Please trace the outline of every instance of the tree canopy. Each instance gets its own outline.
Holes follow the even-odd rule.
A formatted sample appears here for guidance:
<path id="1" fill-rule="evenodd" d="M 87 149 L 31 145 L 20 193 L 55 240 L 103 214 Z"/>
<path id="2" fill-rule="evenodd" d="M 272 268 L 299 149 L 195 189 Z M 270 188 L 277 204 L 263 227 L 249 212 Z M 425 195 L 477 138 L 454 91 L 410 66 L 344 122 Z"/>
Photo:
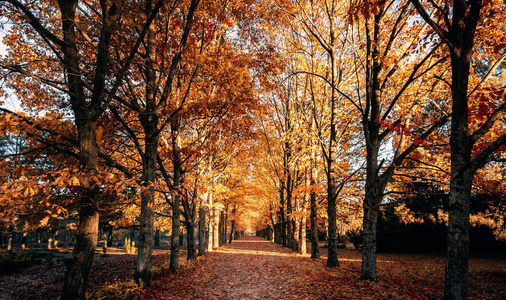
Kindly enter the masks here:
<path id="1" fill-rule="evenodd" d="M 383 235 L 377 232 L 387 224 L 420 224 L 425 222 L 448 228 L 445 298 L 466 299 L 471 226 L 488 226 L 498 241 L 506 241 L 505 217 L 506 105 L 506 10 L 501 0 L 405 1 L 255 0 L 159 0 L 45 1 L 1 0 L 0 32 L 5 50 L 0 59 L 0 173 L 0 229 L 4 232 L 27 232 L 74 222 L 76 240 L 72 261 L 68 265 L 62 299 L 83 299 L 99 231 L 106 227 L 139 227 L 137 263 L 134 278 L 139 285 L 150 286 L 153 245 L 160 229 L 171 234 L 170 271 L 178 271 L 180 238 L 186 236 L 190 261 L 232 240 L 238 231 L 255 231 L 291 249 L 306 253 L 306 235 L 314 258 L 318 258 L 318 241 L 324 239 L 328 244 L 327 267 L 339 267 L 338 247 L 346 242 L 362 246 L 361 279 L 377 280 L 376 252 Z M 4 104 L 11 98 L 24 110 L 17 112 Z"/>

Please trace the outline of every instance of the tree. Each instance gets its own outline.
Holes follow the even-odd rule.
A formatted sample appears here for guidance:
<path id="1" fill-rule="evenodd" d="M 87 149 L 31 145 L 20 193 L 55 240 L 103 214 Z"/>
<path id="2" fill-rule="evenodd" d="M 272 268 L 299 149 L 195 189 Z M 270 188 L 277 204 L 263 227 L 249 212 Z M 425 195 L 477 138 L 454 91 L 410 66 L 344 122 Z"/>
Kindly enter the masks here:
<path id="1" fill-rule="evenodd" d="M 50 53 L 44 57 L 49 59 L 45 62 L 53 64 L 59 75 L 57 82 L 36 73 L 31 73 L 33 69 L 25 68 L 19 62 L 29 62 L 37 57 L 23 57 L 13 58 L 15 63 L 5 62 L 2 66 L 27 78 L 34 77 L 38 84 L 48 86 L 66 94 L 62 103 L 63 107 L 73 112 L 78 137 L 80 170 L 90 179 L 80 183 L 80 202 L 79 223 L 76 246 L 74 248 L 72 258 L 68 265 L 61 299 L 84 299 L 88 276 L 97 241 L 99 213 L 99 199 L 97 182 L 93 179 L 99 169 L 97 135 L 97 121 L 102 114 L 121 83 L 124 75 L 130 66 L 131 59 L 126 59 L 119 74 L 109 87 L 108 79 L 109 55 L 111 38 L 120 15 L 121 9 L 115 2 L 111 4 L 104 1 L 94 4 L 96 15 L 101 22 L 97 24 L 89 24 L 90 28 L 83 28 L 78 22 L 78 18 L 82 18 L 81 13 L 87 9 L 81 6 L 77 0 L 39 3 L 40 11 L 36 12 L 32 5 L 15 0 L 9 0 L 2 9 L 19 30 L 12 33 L 18 36 L 26 35 L 41 43 L 31 46 L 44 49 L 40 53 Z M 84 46 L 85 41 L 81 38 L 87 29 L 98 42 L 88 49 Z M 130 58 L 136 53 L 145 32 L 146 25 L 137 42 L 132 48 Z M 83 77 L 84 68 L 92 74 L 88 81 Z M 40 103 L 35 106 L 43 110 L 45 103 Z M 87 56 L 93 57 L 93 61 L 86 61 Z M 84 53 L 85 49 L 92 52 Z"/>
<path id="2" fill-rule="evenodd" d="M 489 162 L 495 151 L 499 150 L 506 142 L 504 127 L 491 136 L 487 134 L 500 123 L 500 119 L 504 114 L 504 87 L 491 86 L 495 92 L 482 97 L 479 115 L 474 117 L 470 111 L 473 93 L 493 74 L 499 63 L 504 60 L 505 41 L 494 41 L 485 31 L 481 37 L 475 35 L 482 25 L 488 33 L 498 30 L 504 34 L 504 30 L 494 26 L 495 17 L 504 18 L 504 7 L 497 1 L 485 1 L 479 0 L 467 1 L 457 0 L 452 3 L 431 3 L 425 6 L 419 0 L 411 0 L 421 17 L 431 27 L 448 49 L 451 63 L 451 90 L 452 100 L 450 144 L 451 148 L 451 170 L 447 257 L 445 281 L 445 299 L 467 299 L 468 295 L 469 223 L 469 203 L 473 178 L 477 170 Z M 470 83 L 471 65 L 477 54 L 489 44 L 496 46 L 491 56 L 490 69 L 470 91 Z M 485 145 L 478 143 L 488 137 Z M 434 11 L 439 19 L 429 14 Z M 497 19 L 497 24 L 504 23 Z"/>
<path id="3" fill-rule="evenodd" d="M 446 59 L 438 55 L 439 45 L 431 45 L 430 50 L 424 49 L 414 60 L 408 53 L 417 48 L 423 37 L 424 28 L 410 23 L 409 19 L 414 10 L 407 2 L 396 3 L 385 1 L 363 1 L 356 4 L 357 12 L 363 16 L 364 28 L 361 38 L 365 39 L 365 67 L 357 69 L 365 78 L 363 86 L 365 90 L 356 92 L 364 96 L 365 103 L 350 99 L 361 114 L 366 153 L 366 169 L 363 228 L 363 249 L 361 279 L 376 280 L 376 229 L 379 209 L 387 185 L 391 180 L 397 167 L 401 165 L 406 157 L 419 146 L 418 140 L 424 140 L 447 121 L 447 117 L 440 115 L 426 123 L 418 124 L 412 114 L 416 111 L 423 110 L 424 106 L 413 97 L 415 93 L 418 98 L 426 100 L 433 84 L 429 84 L 430 77 L 425 75 Z M 390 139 L 395 139 L 396 144 L 391 157 L 385 159 L 380 157 L 380 148 Z M 415 122 L 423 129 L 415 135 L 410 131 L 395 129 L 409 126 L 410 122 Z M 406 144 L 413 138 L 411 145 Z M 403 63 L 403 68 L 398 67 Z M 408 91 L 414 94 L 409 95 Z"/>
<path id="4" fill-rule="evenodd" d="M 138 98 L 139 91 L 133 87 L 139 79 L 130 77 L 123 89 L 124 97 L 116 97 L 118 101 L 127 108 L 124 112 L 129 116 L 134 111 L 142 128 L 144 143 L 140 143 L 140 137 L 121 116 L 117 109 L 112 111 L 129 134 L 142 160 L 142 181 L 140 229 L 137 263 L 134 278 L 139 285 L 149 287 L 151 275 L 151 257 L 154 229 L 153 225 L 154 219 L 155 188 L 158 159 L 158 143 L 160 134 L 164 131 L 167 124 L 171 124 L 171 130 L 177 127 L 178 122 L 174 120 L 187 99 L 181 99 L 179 106 L 172 107 L 169 98 L 173 97 L 175 81 L 180 69 L 179 65 L 191 31 L 195 13 L 200 1 L 192 1 L 188 5 L 187 12 L 180 16 L 176 13 L 180 1 L 176 1 L 166 5 L 157 18 L 148 29 L 144 48 L 145 52 L 141 59 L 142 63 L 139 72 L 143 74 L 144 88 L 144 102 Z M 146 16 L 150 16 L 154 10 L 158 9 L 153 1 L 146 1 L 144 10 Z M 173 207 L 173 222 L 179 223 L 179 205 L 177 198 Z M 175 183 L 170 180 L 178 181 L 176 170 L 174 178 L 166 178 L 171 189 L 175 190 L 179 189 L 179 182 Z M 168 30 L 170 26 L 177 28 L 174 24 L 181 22 L 181 37 Z M 178 242 L 172 242 L 172 247 L 178 247 Z M 178 232 L 177 227 L 173 225 L 173 233 Z M 173 49 L 169 46 L 169 42 L 174 44 Z M 173 238 L 177 238 L 178 234 L 172 234 Z M 156 52 L 161 47 L 163 51 Z M 172 252 L 178 253 L 174 248 Z M 178 16 L 183 20 L 177 20 Z M 186 10 L 185 5 L 181 8 Z"/>

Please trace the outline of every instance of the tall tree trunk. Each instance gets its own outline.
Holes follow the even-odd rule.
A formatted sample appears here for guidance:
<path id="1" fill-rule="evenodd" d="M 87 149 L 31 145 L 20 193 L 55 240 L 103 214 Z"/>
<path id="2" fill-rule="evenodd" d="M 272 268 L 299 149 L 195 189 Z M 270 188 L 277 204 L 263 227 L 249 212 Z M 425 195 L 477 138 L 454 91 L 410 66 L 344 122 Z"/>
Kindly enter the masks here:
<path id="1" fill-rule="evenodd" d="M 234 233 L 233 235 L 235 228 L 235 220 L 232 220 L 231 223 L 231 228 L 230 232 L 229 243 L 233 243 L 232 242 L 234 239 Z"/>
<path id="2" fill-rule="evenodd" d="M 381 17 L 378 13 L 374 18 L 372 37 L 369 25 L 366 20 L 367 53 L 366 94 L 367 108 L 367 112 L 363 115 L 364 133 L 366 145 L 366 171 L 365 198 L 363 202 L 363 208 L 364 212 L 363 221 L 363 242 L 362 261 L 361 278 L 367 280 L 376 280 L 377 276 L 376 271 L 376 251 L 377 221 L 379 210 L 379 205 L 382 200 L 384 189 L 386 185 L 381 182 L 378 175 L 382 166 L 378 162 L 378 157 L 381 141 L 379 133 L 380 129 L 380 125 L 375 120 L 380 117 L 380 97 L 381 93 L 379 75 L 381 68 L 380 54 L 378 49 L 379 45 L 379 25 Z"/>
<path id="3" fill-rule="evenodd" d="M 169 271 L 176 272 L 179 267 L 179 253 L 180 245 L 179 247 L 180 215 L 181 184 L 183 183 L 181 179 L 182 172 L 181 165 L 181 159 L 179 149 L 180 145 L 179 128 L 179 120 L 173 120 L 171 125 L 173 153 L 173 169 L 174 167 L 173 183 L 174 191 L 173 189 L 172 212 L 172 225 L 171 248 L 171 252 L 169 266 Z"/>
<path id="4" fill-rule="evenodd" d="M 152 260 L 152 251 L 154 231 L 154 204 L 155 190 L 153 184 L 155 181 L 157 158 L 158 139 L 155 135 L 156 125 L 148 121 L 149 124 L 144 124 L 146 137 L 145 153 L 143 159 L 143 174 L 142 178 L 146 191 L 141 192 L 141 202 L 140 227 L 138 249 L 136 266 L 134 276 L 136 283 L 141 286 L 150 287 Z M 154 116 L 151 120 L 157 119 Z"/>
<path id="5" fill-rule="evenodd" d="M 207 237 L 207 251 L 209 252 L 213 251 L 213 247 L 214 243 L 213 241 L 214 237 L 214 210 L 211 206 L 209 210 L 208 208 L 209 221 Z M 211 202 L 212 204 L 212 199 Z"/>
<path id="6" fill-rule="evenodd" d="M 199 210 L 199 228 L 198 235 L 199 243 L 198 256 L 202 256 L 205 255 L 206 245 L 206 211 L 204 201 L 203 199 L 200 199 Z"/>
<path id="7" fill-rule="evenodd" d="M 454 0 L 452 26 L 448 35 L 451 39 L 449 44 L 452 73 L 452 114 L 450 144 L 451 150 L 451 168 L 449 214 L 447 241 L 447 258 L 445 276 L 445 299 L 468 299 L 469 251 L 469 226 L 470 200 L 473 178 L 478 166 L 472 164 L 471 152 L 474 142 L 470 134 L 468 114 L 469 108 L 468 89 L 470 68 L 475 32 L 480 16 L 480 11 L 483 7 L 481 0 L 467 2 L 462 0 Z"/>
<path id="8" fill-rule="evenodd" d="M 307 211 L 307 207 L 310 200 L 310 191 L 307 190 L 310 185 L 310 175 L 309 177 L 310 168 L 306 168 L 305 173 L 305 182 L 306 192 L 304 193 L 304 197 L 302 203 L 302 213 L 300 229 L 299 253 L 299 254 L 304 255 L 307 253 L 306 237 L 307 235 L 306 231 L 307 223 L 307 217 L 306 219 Z"/>
<path id="9" fill-rule="evenodd" d="M 160 231 L 161 230 L 157 229 L 155 230 L 154 245 L 155 246 L 157 247 L 160 246 Z"/>
<path id="10" fill-rule="evenodd" d="M 220 213 L 219 209 L 215 206 L 213 208 L 213 215 L 214 219 L 213 224 L 214 228 L 213 229 L 213 249 L 219 248 L 220 244 L 219 246 L 220 239 L 219 241 L 220 223 Z"/>
<path id="11" fill-rule="evenodd" d="M 236 205 L 234 204 L 232 211 L 232 215 L 231 226 L 229 242 L 230 244 L 234 240 L 235 222 Z"/>
<path id="12" fill-rule="evenodd" d="M 107 234 L 106 239 L 107 247 L 112 247 L 113 237 L 113 225 L 112 227 L 111 225 L 107 227 Z"/>
<path id="13" fill-rule="evenodd" d="M 328 204 L 327 208 L 328 222 L 329 225 L 328 230 L 328 252 L 327 267 L 339 267 L 337 248 L 337 216 L 336 212 L 337 188 L 337 180 L 336 167 L 337 155 L 336 150 L 337 142 L 338 110 L 337 99 L 335 89 L 332 87 L 331 94 L 331 110 L 330 131 L 329 146 L 327 160 L 327 200 Z M 329 53 L 331 62 L 331 82 L 333 87 L 335 87 L 337 82 L 337 67 L 334 48 L 336 36 L 333 28 L 333 24 L 331 24 L 330 41 L 331 52 Z"/>
<path id="14" fill-rule="evenodd" d="M 184 244 L 185 239 L 185 235 L 183 229 L 184 231 L 184 226 L 187 226 L 184 223 L 185 223 L 184 221 L 183 225 L 183 228 L 180 224 L 179 239 L 179 245 L 181 248 Z"/>
<path id="15" fill-rule="evenodd" d="M 310 197 L 310 224 L 311 228 L 310 232 L 311 248 L 311 258 L 320 258 L 319 252 L 318 227 L 317 197 L 315 189 L 317 175 L 316 162 L 316 154 L 314 150 L 311 150 L 310 157 L 310 182 L 311 186 Z"/>
<path id="16" fill-rule="evenodd" d="M 219 241 L 218 243 L 220 247 L 223 243 L 223 238 L 224 218 L 224 210 L 220 211 L 219 229 L 219 236 L 218 234 Z"/>
<path id="17" fill-rule="evenodd" d="M 99 215 L 97 203 L 98 195 L 97 189 L 91 181 L 88 186 L 81 186 L 81 192 L 79 218 L 79 223 L 76 235 L 76 243 L 73 250 L 71 260 L 67 262 L 67 267 L 61 299 L 63 300 L 72 299 L 85 299 L 86 288 L 93 258 L 97 244 L 99 221 Z M 90 175 L 95 173 L 98 169 L 98 148 L 96 140 L 96 123 L 86 120 L 77 120 L 80 146 L 81 165 Z"/>
<path id="18" fill-rule="evenodd" d="M 277 243 L 276 223 L 274 219 L 274 214 L 272 212 L 272 208 L 270 205 L 269 210 L 269 215 L 271 223 L 272 231 L 271 241 L 275 243 Z"/>
<path id="19" fill-rule="evenodd" d="M 142 158 L 143 165 L 142 174 L 142 179 L 143 187 L 147 190 L 141 192 L 141 211 L 139 220 L 140 224 L 139 240 L 136 266 L 134 274 L 134 280 L 139 286 L 150 287 L 152 260 L 152 251 L 154 231 L 154 207 L 155 193 L 154 184 L 156 180 L 159 132 L 158 129 L 159 116 L 156 112 L 157 105 L 155 97 L 156 87 L 156 75 L 154 66 L 156 59 L 156 27 L 154 22 L 149 27 L 147 35 L 146 54 L 144 74 L 146 83 L 145 100 L 145 109 L 144 114 L 139 114 L 139 118 L 143 129 L 145 138 L 144 151 Z M 152 10 L 154 5 L 151 1 L 146 1 L 146 11 L 148 16 Z"/>
<path id="20" fill-rule="evenodd" d="M 210 252 L 213 251 L 214 239 L 214 224 L 215 220 L 214 219 L 214 215 L 215 211 L 213 201 L 213 193 L 214 181 L 212 164 L 212 160 L 210 160 L 208 170 L 210 181 L 210 185 L 208 193 L 208 216 L 209 220 L 208 231 L 208 238 L 207 236 L 208 244 L 208 249 L 206 249 Z"/>
<path id="21" fill-rule="evenodd" d="M 192 201 L 192 204 L 189 203 L 189 199 L 182 201 L 183 211 L 183 215 L 185 219 L 185 222 L 187 234 L 187 260 L 196 260 L 197 255 L 195 241 L 195 234 L 196 212 L 196 204 L 195 202 L 197 197 L 195 196 Z M 195 189 L 194 193 L 197 193 L 197 190 Z"/>
<path id="22" fill-rule="evenodd" d="M 291 248 L 289 249 L 293 248 L 295 228 L 294 227 L 292 213 L 293 213 L 292 200 L 292 195 L 290 185 L 291 187 L 291 174 L 289 173 L 287 174 L 286 187 L 286 241 L 286 247 Z"/>
<path id="23" fill-rule="evenodd" d="M 282 180 L 281 185 L 280 196 L 279 217 L 278 221 L 279 221 L 280 226 L 281 240 L 281 244 L 286 247 L 287 245 L 286 225 L 285 210 L 285 182 L 286 181 Z"/>
<path id="24" fill-rule="evenodd" d="M 275 242 L 278 244 L 282 245 L 282 227 L 280 222 L 276 223 L 274 228 L 275 236 Z"/>
<path id="25" fill-rule="evenodd" d="M 78 0 L 59 0 L 58 4 L 62 19 L 63 47 L 66 81 L 78 134 L 80 164 L 81 170 L 94 177 L 98 170 L 98 147 L 96 137 L 96 122 L 103 110 L 103 101 L 106 69 L 109 58 L 109 44 L 114 25 L 119 16 L 119 10 L 115 3 L 109 8 L 103 6 L 103 26 L 97 50 L 97 62 L 95 70 L 92 100 L 87 104 L 82 78 L 77 41 L 75 16 Z M 76 238 L 76 244 L 72 253 L 72 257 L 67 266 L 61 298 L 62 300 L 73 299 L 84 299 L 89 273 L 97 242 L 99 218 L 98 205 L 98 190 L 94 183 L 92 179 L 87 184 L 80 187 L 79 222 Z"/>
<path id="26" fill-rule="evenodd" d="M 189 222 L 188 221 L 186 222 L 187 226 L 186 228 L 187 232 L 187 257 L 188 261 L 195 260 L 196 260 L 197 256 L 197 253 L 195 239 L 195 220 L 193 220 Z"/>
<path id="27" fill-rule="evenodd" d="M 222 243 L 223 245 L 227 243 L 227 232 L 228 212 L 228 205 L 227 203 L 225 210 L 223 214 L 224 219 L 223 220 L 223 228 Z"/>
<path id="28" fill-rule="evenodd" d="M 171 252 L 169 266 L 169 271 L 174 272 L 178 271 L 179 265 L 179 255 L 180 243 L 179 239 L 180 239 L 179 233 L 180 229 L 180 211 L 179 206 L 180 198 L 179 194 L 174 196 L 172 210 L 173 208 L 172 219 L 172 224 L 171 247 Z"/>
<path id="29" fill-rule="evenodd" d="M 301 220 L 298 218 L 293 218 L 293 225 L 292 223 L 294 230 L 294 237 L 293 244 L 291 249 L 294 251 L 298 252 L 299 250 L 299 245 L 301 232 Z"/>
<path id="30" fill-rule="evenodd" d="M 291 249 L 297 252 L 299 249 L 299 244 L 300 224 L 300 220 L 296 217 L 292 217 L 291 220 L 293 231 L 292 236 L 292 245 Z M 298 203 L 298 199 L 295 195 L 295 197 L 293 197 L 292 212 L 294 211 L 298 211 L 299 207 Z"/>
<path id="31" fill-rule="evenodd" d="M 374 143 L 367 143 L 366 172 L 365 197 L 363 203 L 363 242 L 362 259 L 361 278 L 368 280 L 376 280 L 377 276 L 376 267 L 376 251 L 377 223 L 379 211 L 379 205 L 382 201 L 384 189 L 377 175 L 381 166 L 378 166 L 377 161 L 379 146 L 379 142 L 377 139 Z"/>
<path id="32" fill-rule="evenodd" d="M 369 280 L 376 280 L 376 248 L 377 226 L 377 222 L 379 211 L 379 207 L 374 196 L 368 195 L 366 194 L 363 205 L 364 209 L 363 224 L 363 242 L 362 259 L 361 278 Z"/>

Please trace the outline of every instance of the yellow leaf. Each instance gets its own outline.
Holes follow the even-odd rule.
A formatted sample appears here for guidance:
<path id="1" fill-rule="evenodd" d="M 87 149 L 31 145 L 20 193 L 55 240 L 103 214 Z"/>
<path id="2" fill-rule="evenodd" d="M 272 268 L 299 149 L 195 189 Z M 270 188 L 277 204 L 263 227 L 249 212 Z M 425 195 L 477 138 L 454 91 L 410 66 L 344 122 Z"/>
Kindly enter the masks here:
<path id="1" fill-rule="evenodd" d="M 72 186 L 78 186 L 79 184 L 80 183 L 78 178 L 74 176 L 70 179 L 70 181 Z"/>
<path id="2" fill-rule="evenodd" d="M 47 225 L 49 220 L 49 216 L 44 217 L 40 222 L 41 227 L 42 226 L 46 226 Z"/>

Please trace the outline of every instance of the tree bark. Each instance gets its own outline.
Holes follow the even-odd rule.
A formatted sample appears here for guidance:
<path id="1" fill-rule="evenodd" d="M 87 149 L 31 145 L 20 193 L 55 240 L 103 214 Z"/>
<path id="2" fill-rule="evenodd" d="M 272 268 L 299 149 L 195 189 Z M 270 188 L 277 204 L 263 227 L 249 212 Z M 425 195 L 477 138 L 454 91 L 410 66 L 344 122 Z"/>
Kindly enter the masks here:
<path id="1" fill-rule="evenodd" d="M 154 202 L 155 192 L 153 184 L 156 180 L 155 178 L 157 159 L 157 147 L 158 140 L 153 131 L 156 130 L 156 125 L 150 122 L 144 123 L 146 137 L 145 152 L 143 159 L 143 174 L 142 179 L 144 184 L 143 185 L 146 190 L 141 193 L 141 203 L 140 226 L 138 249 L 136 266 L 134 276 L 136 283 L 141 286 L 150 287 L 152 260 L 152 252 L 154 229 Z M 151 119 L 157 119 L 155 117 Z"/>
<path id="2" fill-rule="evenodd" d="M 386 185 L 380 180 L 379 175 L 382 164 L 378 164 L 378 156 L 381 142 L 380 133 L 380 125 L 373 120 L 380 118 L 380 98 L 381 94 L 380 85 L 379 74 L 381 70 L 381 63 L 379 57 L 379 25 L 382 12 L 374 16 L 374 21 L 372 35 L 367 20 L 366 24 L 367 50 L 366 96 L 367 110 L 363 117 L 363 127 L 366 146 L 366 172 L 365 195 L 363 203 L 364 214 L 363 219 L 363 241 L 362 262 L 361 279 L 370 280 L 376 280 L 377 276 L 376 271 L 376 237 L 377 219 L 379 211 L 379 205 L 382 200 L 384 189 Z"/>
<path id="3" fill-rule="evenodd" d="M 219 248 L 220 244 L 219 246 L 220 240 L 219 241 L 220 223 L 220 213 L 219 209 L 215 206 L 213 208 L 213 215 L 214 219 L 213 224 L 213 244 L 212 248 L 214 249 Z"/>
<path id="4" fill-rule="evenodd" d="M 299 250 L 300 245 L 301 225 L 301 219 L 297 218 L 293 218 L 294 237 L 293 244 L 291 249 L 296 252 L 300 251 Z M 295 199 L 297 199 L 296 196 Z"/>
<path id="5" fill-rule="evenodd" d="M 182 178 L 181 159 L 179 149 L 179 121 L 177 120 L 173 120 L 171 126 L 173 153 L 173 169 L 174 167 L 173 183 L 174 191 L 173 189 L 172 210 L 172 225 L 171 248 L 171 252 L 169 266 L 169 271 L 176 272 L 179 267 L 179 253 L 180 245 L 179 247 L 180 215 L 180 203 Z"/>
<path id="6" fill-rule="evenodd" d="M 208 215 L 209 223 L 208 228 L 207 243 L 207 251 L 211 252 L 212 250 L 213 252 L 214 238 L 214 215 L 215 211 L 213 201 L 213 189 L 214 185 L 213 168 L 212 159 L 210 159 L 208 168 L 208 172 L 210 180 L 210 184 L 208 192 Z"/>
<path id="7" fill-rule="evenodd" d="M 223 240 L 224 222 L 224 210 L 220 211 L 219 229 L 219 233 L 218 237 L 219 239 L 219 243 L 218 241 L 219 246 L 223 245 Z"/>
<path id="8" fill-rule="evenodd" d="M 142 287 L 150 287 L 152 260 L 152 251 L 154 232 L 154 207 L 155 193 L 154 184 L 156 180 L 159 132 L 158 129 L 159 116 L 156 111 L 157 105 L 155 97 L 156 89 L 156 75 L 154 66 L 156 59 L 156 28 L 155 23 L 151 23 L 148 30 L 147 34 L 145 67 L 144 72 L 146 84 L 145 97 L 145 109 L 143 114 L 139 114 L 139 118 L 143 129 L 145 138 L 144 151 L 141 155 L 143 164 L 142 175 L 142 183 L 144 190 L 141 194 L 141 204 L 139 240 L 136 266 L 134 274 L 134 279 L 137 284 Z M 146 1 L 146 11 L 148 16 L 151 12 L 155 4 L 150 1 Z"/>
<path id="9" fill-rule="evenodd" d="M 195 222 L 193 219 L 191 222 L 187 222 L 187 228 L 186 226 L 187 234 L 187 261 L 196 260 L 197 256 L 197 253 L 195 239 Z"/>
<path id="10" fill-rule="evenodd" d="M 62 19 L 63 45 L 65 72 L 69 94 L 78 134 L 80 163 L 81 169 L 91 175 L 95 175 L 98 170 L 98 147 L 96 137 L 96 122 L 103 110 L 102 106 L 104 93 L 106 68 L 108 63 L 110 38 L 115 23 L 119 16 L 119 10 L 114 3 L 107 12 L 107 7 L 103 7 L 104 22 L 97 51 L 97 63 L 95 71 L 93 93 L 90 103 L 87 103 L 84 91 L 84 83 L 81 78 L 82 74 L 79 63 L 79 57 L 76 32 L 75 16 L 78 0 L 59 1 L 58 3 Z M 81 186 L 79 221 L 78 230 L 71 260 L 68 262 L 61 299 L 84 299 L 89 273 L 97 242 L 99 218 L 98 207 L 98 189 L 92 181 L 85 185 Z"/>
<path id="11" fill-rule="evenodd" d="M 202 256 L 205 255 L 206 245 L 206 210 L 204 204 L 205 206 L 203 199 L 200 200 L 199 211 L 199 230 L 198 235 L 199 243 L 198 256 Z"/>
<path id="12" fill-rule="evenodd" d="M 169 271 L 174 272 L 178 271 L 179 265 L 179 252 L 180 246 L 179 247 L 180 240 L 179 242 L 180 236 L 179 237 L 180 225 L 180 219 L 179 221 L 180 215 L 179 204 L 180 200 L 179 199 L 179 195 L 176 195 L 173 200 L 173 204 L 172 223 L 171 247 L 171 252 L 169 266 Z"/>
<path id="13" fill-rule="evenodd" d="M 234 233 L 233 235 L 235 228 L 235 220 L 232 220 L 231 223 L 231 228 L 230 232 L 229 243 L 233 243 L 232 242 L 234 239 Z"/>
<path id="14" fill-rule="evenodd" d="M 232 215 L 231 226 L 229 242 L 230 244 L 234 240 L 235 222 L 236 205 L 234 205 L 232 211 Z"/>
<path id="15" fill-rule="evenodd" d="M 281 183 L 280 197 L 279 216 L 278 220 L 280 225 L 280 231 L 281 243 L 285 248 L 287 245 L 287 237 L 285 211 L 285 182 L 283 179 Z"/>
<path id="16" fill-rule="evenodd" d="M 336 216 L 337 187 L 336 160 L 337 162 L 336 143 L 337 145 L 338 108 L 335 89 L 332 88 L 331 95 L 331 112 L 330 129 L 329 146 L 327 160 L 327 199 L 328 203 L 327 210 L 329 228 L 328 229 L 328 252 L 327 267 L 339 267 L 337 248 L 337 214 Z M 330 46 L 331 50 L 329 54 L 331 62 L 331 79 L 332 87 L 336 86 L 337 80 L 337 68 L 335 54 L 335 32 L 331 23 L 330 42 Z"/>
<path id="17" fill-rule="evenodd" d="M 227 242 L 227 232 L 228 228 L 227 224 L 228 220 L 228 205 L 227 203 L 224 215 L 223 238 L 223 243 L 221 244 L 226 244 Z"/>
<path id="18" fill-rule="evenodd" d="M 433 21 L 421 3 L 417 0 L 411 0 L 422 17 L 440 36 L 449 48 L 452 73 L 451 89 L 452 95 L 452 115 L 450 139 L 451 157 L 451 166 L 449 216 L 447 242 L 447 258 L 445 276 L 445 288 L 444 295 L 445 299 L 468 299 L 468 278 L 469 272 L 468 268 L 469 252 L 469 212 L 472 183 L 476 170 L 486 162 L 486 158 L 495 149 L 487 148 L 473 160 L 471 155 L 473 145 L 480 138 L 472 136 L 469 126 L 469 101 L 468 97 L 469 77 L 476 28 L 480 20 L 483 0 L 473 0 L 469 1 L 459 0 L 454 1 L 445 18 L 452 14 L 451 21 L 446 30 Z M 497 143 L 493 147 L 498 148 L 501 143 Z"/>
<path id="19" fill-rule="evenodd" d="M 367 196 L 364 200 L 363 233 L 363 242 L 362 259 L 361 278 L 368 280 L 376 280 L 377 276 L 376 267 L 376 252 L 377 222 L 379 211 L 379 204 L 377 204 L 376 199 Z"/>
<path id="20" fill-rule="evenodd" d="M 475 30 L 478 22 L 482 4 L 482 0 L 470 1 L 471 7 L 464 1 L 458 0 L 454 2 L 452 26 L 448 35 L 451 39 L 449 43 L 452 73 L 452 82 L 451 86 L 452 96 L 452 116 L 450 141 L 451 153 L 451 168 L 449 214 L 447 242 L 447 257 L 445 277 L 445 299 L 468 299 L 469 251 L 469 225 L 470 200 L 472 185 L 472 181 L 477 168 L 472 163 L 471 153 L 474 142 L 470 136 L 468 113 L 468 84 Z"/>
<path id="21" fill-rule="evenodd" d="M 214 237 L 214 208 L 212 208 L 212 196 L 211 194 L 209 199 L 210 201 L 210 205 L 208 211 L 209 223 L 208 227 L 207 242 L 207 251 L 209 252 L 213 251 L 213 247 L 214 243 L 213 241 Z"/>
<path id="22" fill-rule="evenodd" d="M 182 201 L 183 211 L 183 215 L 185 219 L 185 222 L 187 234 L 187 260 L 196 260 L 197 252 L 195 242 L 195 234 L 196 212 L 196 205 L 195 200 L 197 197 L 196 194 L 193 198 L 191 205 L 189 199 Z M 197 193 L 197 190 L 195 189 L 194 193 Z"/>
<path id="23" fill-rule="evenodd" d="M 61 299 L 85 299 L 86 288 L 93 258 L 96 247 L 98 235 L 99 215 L 97 203 L 98 193 L 92 182 L 89 186 L 81 186 L 81 194 L 78 229 L 76 236 L 76 243 L 72 253 L 72 259 L 67 263 L 67 267 Z M 95 173 L 98 169 L 98 147 L 96 141 L 96 123 L 85 120 L 80 121 L 76 120 L 78 126 L 81 160 L 81 166 L 91 174 Z"/>
<path id="24" fill-rule="evenodd" d="M 307 216 L 307 206 L 309 202 L 310 198 L 310 191 L 307 190 L 308 187 L 310 187 L 310 177 L 308 173 L 310 168 L 306 168 L 305 173 L 305 180 L 306 192 L 304 193 L 304 197 L 302 203 L 302 213 L 300 229 L 299 250 L 299 254 L 304 255 L 307 253 L 306 237 L 307 235 L 306 231 L 307 221 L 306 214 Z"/>
<path id="25" fill-rule="evenodd" d="M 292 201 L 292 195 L 290 185 L 291 187 L 291 175 L 289 170 L 287 170 L 286 178 L 286 237 L 286 247 L 293 249 L 295 237 L 295 233 L 294 222 L 293 217 L 291 216 L 293 212 Z M 285 167 L 288 168 L 288 166 Z"/>
<path id="26" fill-rule="evenodd" d="M 106 239 L 107 247 L 112 247 L 113 237 L 113 226 L 108 226 L 107 229 L 107 235 Z"/>
<path id="27" fill-rule="evenodd" d="M 315 189 L 317 175 L 316 162 L 316 154 L 314 150 L 311 150 L 310 157 L 310 182 L 311 186 L 310 197 L 310 224 L 311 228 L 310 232 L 311 248 L 311 258 L 320 258 L 319 251 L 318 228 L 318 224 L 317 201 L 317 197 Z"/>
<path id="28" fill-rule="evenodd" d="M 160 246 L 160 231 L 161 230 L 157 229 L 155 230 L 154 245 L 155 246 L 157 247 Z"/>

